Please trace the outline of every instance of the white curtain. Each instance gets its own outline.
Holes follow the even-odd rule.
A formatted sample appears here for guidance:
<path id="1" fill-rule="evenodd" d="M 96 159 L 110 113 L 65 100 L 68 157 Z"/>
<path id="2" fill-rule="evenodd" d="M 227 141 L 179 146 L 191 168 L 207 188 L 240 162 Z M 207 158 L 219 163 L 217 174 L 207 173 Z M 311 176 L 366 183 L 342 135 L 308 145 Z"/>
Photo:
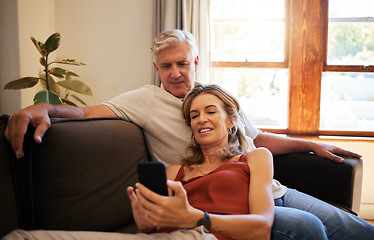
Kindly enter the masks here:
<path id="1" fill-rule="evenodd" d="M 154 0 L 154 28 L 153 36 L 155 37 L 163 31 L 171 29 L 180 29 L 191 32 L 195 37 L 197 41 L 197 46 L 199 50 L 199 57 L 200 61 L 199 68 L 196 75 L 196 80 L 205 83 L 209 82 L 209 68 L 210 64 L 209 37 L 209 0 Z M 160 86 L 161 84 L 156 72 L 154 70 L 154 85 Z"/>

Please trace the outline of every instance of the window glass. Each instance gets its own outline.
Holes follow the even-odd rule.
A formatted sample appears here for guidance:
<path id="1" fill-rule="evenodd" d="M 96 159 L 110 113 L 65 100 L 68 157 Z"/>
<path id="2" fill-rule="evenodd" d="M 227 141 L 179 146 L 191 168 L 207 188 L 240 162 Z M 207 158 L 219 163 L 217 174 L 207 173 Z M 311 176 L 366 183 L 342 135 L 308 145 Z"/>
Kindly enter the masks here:
<path id="1" fill-rule="evenodd" d="M 328 73 L 323 73 L 322 82 L 321 106 L 320 130 L 335 130 L 358 131 L 374 131 L 374 73 L 342 73 L 330 72 Z"/>
<path id="2" fill-rule="evenodd" d="M 246 61 L 253 62 L 284 62 L 285 18 L 285 2 L 281 0 L 265 0 L 259 1 L 237 0 L 215 0 L 211 2 L 211 28 L 212 38 L 211 47 L 212 51 L 211 58 L 212 61 L 237 61 L 242 62 Z"/>
<path id="3" fill-rule="evenodd" d="M 329 13 L 328 36 L 328 45 L 327 64 L 332 65 L 374 65 L 374 0 L 329 0 Z"/>
<path id="4" fill-rule="evenodd" d="M 219 85 L 226 89 L 238 98 L 242 108 L 250 121 L 257 127 L 264 128 L 276 128 L 287 129 L 288 98 L 288 69 L 263 69 L 241 68 L 213 68 L 211 83 Z"/>

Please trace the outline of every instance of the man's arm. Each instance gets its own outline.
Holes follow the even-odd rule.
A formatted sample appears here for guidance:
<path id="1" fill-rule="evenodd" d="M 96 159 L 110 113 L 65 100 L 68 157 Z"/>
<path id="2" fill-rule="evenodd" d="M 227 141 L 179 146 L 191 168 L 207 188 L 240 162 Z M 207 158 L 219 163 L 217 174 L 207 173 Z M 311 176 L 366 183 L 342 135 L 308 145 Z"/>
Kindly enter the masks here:
<path id="1" fill-rule="evenodd" d="M 342 162 L 345 160 L 340 156 L 350 156 L 354 157 L 361 158 L 361 155 L 335 146 L 319 142 L 287 137 L 281 136 L 274 134 L 261 132 L 254 140 L 255 147 L 264 147 L 271 151 L 273 155 L 289 153 L 298 152 L 313 152 L 320 157 L 326 158 L 338 162 Z"/>
<path id="2" fill-rule="evenodd" d="M 21 158 L 24 156 L 23 149 L 24 135 L 25 135 L 29 124 L 36 128 L 34 136 L 34 140 L 40 144 L 45 133 L 51 125 L 50 117 L 63 118 L 78 118 L 101 117 L 116 117 L 116 114 L 109 108 L 103 105 L 85 108 L 80 108 L 67 105 L 54 105 L 45 103 L 41 103 L 23 109 L 16 113 L 12 114 L 8 121 L 7 127 L 4 134 L 10 143 L 17 158 Z"/>

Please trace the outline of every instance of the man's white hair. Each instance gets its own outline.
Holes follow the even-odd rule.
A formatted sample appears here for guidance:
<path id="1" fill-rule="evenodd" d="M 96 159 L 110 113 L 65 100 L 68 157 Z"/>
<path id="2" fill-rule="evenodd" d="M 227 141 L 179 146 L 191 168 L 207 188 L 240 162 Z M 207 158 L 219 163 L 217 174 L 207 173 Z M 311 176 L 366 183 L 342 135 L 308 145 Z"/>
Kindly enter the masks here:
<path id="1" fill-rule="evenodd" d="M 157 64 L 157 55 L 163 50 L 168 48 L 177 46 L 179 44 L 184 42 L 185 40 L 188 44 L 194 60 L 198 56 L 198 51 L 195 37 L 190 33 L 186 31 L 177 29 L 172 29 L 174 30 L 167 30 L 158 35 L 154 40 L 151 48 L 152 54 L 153 62 Z"/>

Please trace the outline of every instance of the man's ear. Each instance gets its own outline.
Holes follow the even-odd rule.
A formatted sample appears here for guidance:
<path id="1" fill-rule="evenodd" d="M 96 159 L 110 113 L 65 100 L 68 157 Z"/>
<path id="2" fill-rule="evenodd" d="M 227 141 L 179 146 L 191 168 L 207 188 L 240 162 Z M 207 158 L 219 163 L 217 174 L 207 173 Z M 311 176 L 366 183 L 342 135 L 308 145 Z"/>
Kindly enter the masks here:
<path id="1" fill-rule="evenodd" d="M 156 63 L 154 61 L 153 64 L 158 75 L 160 78 L 159 69 L 160 68 L 158 68 Z"/>
<path id="2" fill-rule="evenodd" d="M 197 71 L 199 63 L 199 57 L 198 56 L 194 59 L 195 69 L 195 73 Z"/>

